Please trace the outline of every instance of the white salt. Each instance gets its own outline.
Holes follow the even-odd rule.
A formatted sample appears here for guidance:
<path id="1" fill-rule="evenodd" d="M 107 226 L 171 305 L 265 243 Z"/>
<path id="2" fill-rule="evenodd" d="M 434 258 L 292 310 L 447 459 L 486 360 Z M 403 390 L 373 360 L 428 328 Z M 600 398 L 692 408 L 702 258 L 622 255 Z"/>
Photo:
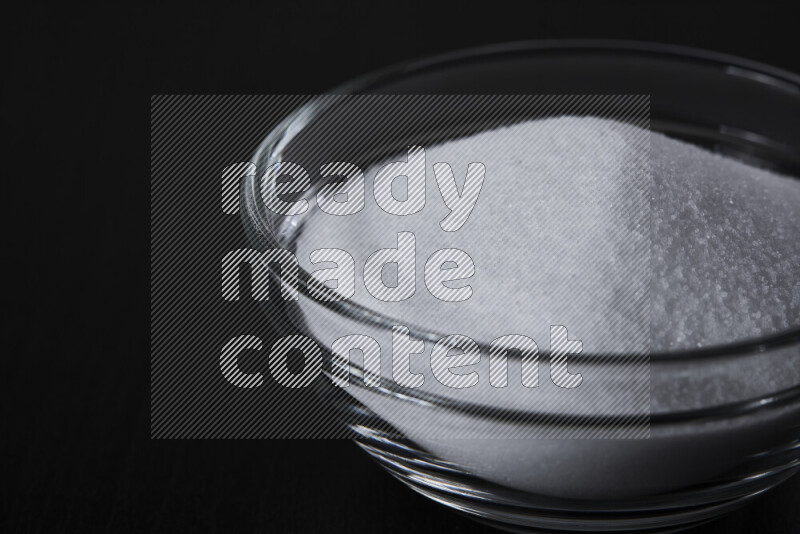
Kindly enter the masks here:
<path id="1" fill-rule="evenodd" d="M 396 232 L 413 231 L 417 240 L 417 294 L 403 302 L 377 301 L 357 282 L 353 301 L 397 319 L 399 324 L 419 325 L 444 334 L 464 334 L 484 343 L 504 334 L 523 333 L 548 348 L 550 324 L 566 325 L 588 354 L 625 348 L 623 332 L 648 324 L 648 345 L 657 352 L 716 345 L 775 333 L 800 324 L 800 242 L 796 233 L 800 219 L 800 183 L 654 133 L 650 135 L 649 175 L 628 127 L 611 121 L 566 117 L 518 124 L 427 148 L 427 168 L 442 160 L 450 163 L 461 188 L 468 162 L 480 161 L 486 165 L 486 183 L 469 221 L 456 233 L 443 232 L 438 224 L 448 213 L 430 176 L 425 209 L 402 219 L 382 212 L 368 195 L 364 211 L 351 217 L 308 216 L 296 248 L 302 266 L 312 249 L 344 248 L 361 266 L 374 251 L 396 245 Z M 516 440 L 416 440 L 434 454 L 484 478 L 523 490 L 576 498 L 613 497 L 668 490 L 722 471 L 745 452 L 758 450 L 771 436 L 768 432 L 797 418 L 797 412 L 782 411 L 763 418 L 743 418 L 734 422 L 656 426 L 649 441 Z M 728 365 L 713 359 L 651 369 L 650 402 L 654 413 L 722 404 L 781 389 L 800 382 L 796 351 Z M 476 266 L 472 296 L 467 302 L 445 303 L 426 293 L 421 265 L 430 254 L 445 247 L 468 251 Z M 349 388 L 350 393 L 414 438 L 425 425 L 469 425 L 468 417 L 409 406 L 405 401 L 387 405 L 364 389 Z M 346 334 L 371 334 L 385 347 L 392 346 L 385 333 L 374 327 L 364 330 L 303 297 L 299 302 L 312 334 L 325 345 Z M 591 367 L 584 367 L 586 396 L 566 408 L 549 394 L 538 397 L 536 408 L 591 413 L 606 397 L 619 394 L 610 376 L 592 387 Z M 625 303 L 631 299 L 631 278 L 630 258 L 642 243 L 649 243 L 649 313 L 633 316 Z M 639 218 L 637 195 L 645 192 L 650 222 Z M 366 171 L 368 186 L 378 167 Z M 437 382 L 427 379 L 424 388 L 434 388 Z"/>
<path id="2" fill-rule="evenodd" d="M 800 222 L 800 182 L 748 166 L 657 134 L 652 134 L 652 158 L 654 183 L 653 210 L 653 292 L 652 320 L 654 348 L 661 350 L 699 347 L 771 334 L 800 324 L 800 240 L 797 233 Z"/>
<path id="3" fill-rule="evenodd" d="M 702 150 L 656 133 L 651 134 L 652 184 L 640 174 L 647 170 L 629 160 L 639 154 L 628 145 L 638 138 L 619 123 L 605 120 L 569 117 L 523 123 L 426 148 L 428 182 L 426 207 L 414 215 L 399 217 L 383 212 L 368 194 L 364 211 L 351 217 L 310 216 L 297 247 L 301 263 L 315 247 L 335 247 L 351 252 L 358 267 L 377 249 L 395 246 L 397 231 L 414 232 L 421 261 L 440 248 L 464 249 L 474 260 L 477 274 L 469 281 L 474 295 L 464 303 L 444 303 L 424 291 L 424 273 L 418 261 L 416 294 L 404 302 L 377 301 L 358 283 L 353 301 L 412 325 L 426 325 L 441 333 L 461 333 L 486 342 L 506 333 L 523 332 L 547 341 L 549 324 L 564 324 L 572 331 L 580 325 L 584 351 L 615 348 L 596 344 L 612 340 L 609 332 L 624 331 L 630 317 L 620 316 L 620 295 L 630 288 L 630 270 L 623 269 L 633 241 L 652 240 L 650 274 L 652 349 L 657 352 L 706 346 L 763 336 L 800 324 L 800 241 L 796 233 L 800 219 L 800 183 Z M 437 191 L 430 167 L 440 161 L 450 162 L 461 187 L 469 162 L 480 161 L 486 165 L 486 180 L 471 217 L 458 232 L 443 232 L 438 223 L 449 213 Z M 649 205 L 651 224 L 620 231 L 626 223 L 620 217 L 640 214 L 620 207 L 637 187 L 647 187 L 652 193 Z M 379 166 L 366 171 L 368 187 Z"/>

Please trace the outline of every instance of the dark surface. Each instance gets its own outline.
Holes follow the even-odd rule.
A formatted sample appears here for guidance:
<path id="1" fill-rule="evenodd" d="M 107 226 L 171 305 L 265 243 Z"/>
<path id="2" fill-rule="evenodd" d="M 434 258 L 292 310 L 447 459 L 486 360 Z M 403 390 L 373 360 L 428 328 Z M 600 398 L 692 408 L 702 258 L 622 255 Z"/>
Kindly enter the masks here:
<path id="1" fill-rule="evenodd" d="M 486 529 L 410 492 L 384 473 L 350 442 L 274 441 L 149 441 L 148 222 L 148 97 L 155 93 L 318 93 L 352 77 L 403 60 L 485 43 L 538 38 L 601 37 L 662 41 L 717 50 L 800 71 L 794 12 L 759 2 L 732 14 L 730 3 L 662 5 L 650 10 L 639 4 L 539 3 L 522 12 L 498 3 L 435 10 L 425 2 L 377 2 L 370 7 L 324 2 L 310 5 L 257 3 L 237 12 L 222 5 L 174 9 L 120 8 L 104 3 L 85 7 L 32 5 L 23 13 L 6 13 L 6 59 L 4 113 L 7 160 L 16 164 L 4 180 L 4 204 L 8 218 L 2 264 L 20 271 L 6 277 L 8 298 L 2 315 L 6 362 L 2 409 L 4 454 L 2 532 L 482 532 Z M 800 531 L 800 477 L 699 532 L 783 533 Z"/>

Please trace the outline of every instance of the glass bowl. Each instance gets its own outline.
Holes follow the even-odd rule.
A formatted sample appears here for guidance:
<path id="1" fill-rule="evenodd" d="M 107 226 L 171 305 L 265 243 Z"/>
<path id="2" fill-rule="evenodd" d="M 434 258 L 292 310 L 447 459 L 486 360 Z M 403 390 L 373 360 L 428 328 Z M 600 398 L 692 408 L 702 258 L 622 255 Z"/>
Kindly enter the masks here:
<path id="1" fill-rule="evenodd" d="M 399 480 L 431 499 L 500 528 L 518 531 L 675 531 L 701 524 L 741 505 L 791 476 L 800 468 L 800 327 L 759 339 L 747 339 L 728 344 L 650 355 L 650 392 L 652 399 L 649 440 L 508 439 L 491 441 L 492 452 L 467 440 L 410 438 L 386 411 L 373 410 L 376 396 L 390 409 L 413 418 L 458 421 L 475 417 L 474 412 L 452 400 L 384 388 L 370 390 L 351 388 L 347 394 L 324 393 L 337 407 L 362 448 Z M 543 41 L 480 48 L 410 63 L 366 76 L 331 92 L 337 94 L 649 94 L 651 129 L 730 157 L 793 177 L 800 176 L 800 76 L 749 61 L 697 50 L 652 44 L 602 41 Z M 313 147 L 322 162 L 346 153 L 352 137 L 333 138 L 319 125 L 367 119 L 344 115 L 326 100 L 315 100 L 298 110 L 268 135 L 255 154 L 258 177 L 274 162 L 290 160 Z M 289 303 L 286 316 L 324 348 L 320 328 L 334 328 L 379 336 L 400 322 L 357 304 L 312 302 L 301 282 L 299 303 Z M 291 217 L 276 216 L 263 208 L 259 179 L 251 176 L 242 184 L 243 223 L 256 248 L 290 248 L 303 226 Z M 696 392 L 724 375 L 748 376 L 762 372 L 767 361 L 782 372 L 732 385 L 724 400 L 713 405 Z M 435 324 L 413 328 L 414 337 L 435 342 L 441 337 Z M 494 455 L 518 459 L 525 476 L 524 484 L 506 464 L 491 461 Z M 508 425 L 501 409 L 482 413 L 489 425 Z M 456 117 L 444 117 L 445 130 L 461 131 Z M 377 135 L 365 126 L 362 138 Z M 325 146 L 312 142 L 325 134 Z M 557 477 L 548 466 L 559 464 Z M 352 162 L 365 164 L 354 152 Z M 381 155 L 377 145 L 370 159 Z"/>

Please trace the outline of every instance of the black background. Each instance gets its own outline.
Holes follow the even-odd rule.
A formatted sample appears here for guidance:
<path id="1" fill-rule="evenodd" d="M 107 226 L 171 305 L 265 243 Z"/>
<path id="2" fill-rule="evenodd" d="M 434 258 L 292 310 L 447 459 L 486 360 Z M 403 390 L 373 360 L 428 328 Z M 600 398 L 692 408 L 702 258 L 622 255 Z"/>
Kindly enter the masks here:
<path id="1" fill-rule="evenodd" d="M 319 2 L 311 4 L 258 2 L 239 8 L 221 4 L 171 7 L 30 4 L 23 12 L 4 13 L 4 116 L 6 170 L 2 198 L 7 221 L 1 260 L 7 274 L 2 318 L 4 345 L 2 515 L 2 532 L 408 532 L 482 532 L 486 529 L 412 493 L 384 473 L 348 441 L 150 441 L 149 436 L 149 219 L 148 124 L 150 95 L 166 93 L 319 93 L 353 77 L 400 61 L 476 45 L 526 39 L 592 37 L 636 39 L 694 46 L 738 55 L 800 72 L 795 11 L 757 1 L 739 9 L 728 3 L 614 3 L 536 2 L 519 5 L 488 2 L 440 7 L 408 0 L 362 4 Z M 696 532 L 799 532 L 800 476 L 747 507 Z"/>

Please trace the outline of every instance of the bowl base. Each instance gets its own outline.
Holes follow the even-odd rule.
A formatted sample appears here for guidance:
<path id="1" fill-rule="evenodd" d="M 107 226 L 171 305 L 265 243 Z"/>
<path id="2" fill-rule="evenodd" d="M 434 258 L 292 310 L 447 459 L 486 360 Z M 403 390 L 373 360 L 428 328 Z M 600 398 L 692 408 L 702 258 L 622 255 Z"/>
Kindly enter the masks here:
<path id="1" fill-rule="evenodd" d="M 492 527 L 511 532 L 527 533 L 631 531 L 653 533 L 677 532 L 705 523 L 746 504 L 752 499 L 781 483 L 800 470 L 800 440 L 752 457 L 735 473 L 702 485 L 670 493 L 620 501 L 597 502 L 556 498 L 517 491 L 502 487 L 469 474 L 457 466 L 437 459 L 408 440 L 400 439 L 361 427 L 356 443 L 391 474 L 418 493 Z"/>

